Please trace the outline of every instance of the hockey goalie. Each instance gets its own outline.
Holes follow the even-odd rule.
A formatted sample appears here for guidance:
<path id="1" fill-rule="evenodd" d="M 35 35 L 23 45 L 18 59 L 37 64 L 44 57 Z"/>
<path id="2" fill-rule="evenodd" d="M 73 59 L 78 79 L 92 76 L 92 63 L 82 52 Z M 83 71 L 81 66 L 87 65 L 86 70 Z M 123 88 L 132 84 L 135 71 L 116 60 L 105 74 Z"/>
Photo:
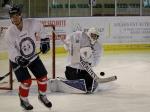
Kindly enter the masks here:
<path id="1" fill-rule="evenodd" d="M 91 93 L 95 91 L 97 87 L 99 82 L 102 81 L 97 75 L 93 72 L 92 67 L 96 66 L 99 62 L 100 58 L 102 54 L 102 45 L 99 37 L 99 33 L 96 28 L 90 28 L 87 32 L 79 31 L 74 32 L 66 37 L 66 39 L 62 38 L 61 39 L 64 44 L 64 48 L 68 51 L 68 63 L 66 67 L 65 72 L 66 79 L 58 78 L 58 80 L 57 85 L 60 91 L 66 92 L 70 91 L 72 93 Z M 64 86 L 65 84 L 65 88 Z"/>

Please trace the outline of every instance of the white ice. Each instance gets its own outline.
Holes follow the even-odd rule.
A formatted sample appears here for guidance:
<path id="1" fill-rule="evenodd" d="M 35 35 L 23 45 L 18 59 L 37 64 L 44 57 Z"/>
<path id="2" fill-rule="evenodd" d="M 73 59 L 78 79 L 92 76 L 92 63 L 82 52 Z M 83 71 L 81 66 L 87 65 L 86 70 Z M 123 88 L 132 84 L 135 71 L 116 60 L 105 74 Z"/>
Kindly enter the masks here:
<path id="1" fill-rule="evenodd" d="M 37 93 L 30 91 L 30 94 L 29 99 L 34 108 L 32 112 L 149 112 L 150 110 L 150 52 L 140 52 L 134 53 L 128 53 L 116 54 L 116 53 L 103 56 L 100 63 L 98 67 L 94 68 L 95 72 L 98 73 L 103 70 L 106 74 L 106 76 L 117 75 L 119 80 L 112 82 L 99 85 L 99 87 L 98 92 L 97 92 L 93 94 L 78 94 L 56 93 L 48 93 L 48 98 L 52 101 L 53 105 L 52 109 L 50 110 L 46 108 L 41 104 L 38 101 L 37 97 Z M 23 111 L 21 107 L 19 105 L 19 99 L 17 95 L 17 89 L 12 90 L 14 91 L 6 91 L 0 90 L 0 112 L 21 112 Z M 64 58 L 57 58 L 57 69 L 61 68 L 60 69 L 58 74 L 57 72 L 57 76 L 62 76 L 65 64 L 62 64 L 65 62 Z M 52 63 L 47 61 L 46 61 L 45 64 Z"/>

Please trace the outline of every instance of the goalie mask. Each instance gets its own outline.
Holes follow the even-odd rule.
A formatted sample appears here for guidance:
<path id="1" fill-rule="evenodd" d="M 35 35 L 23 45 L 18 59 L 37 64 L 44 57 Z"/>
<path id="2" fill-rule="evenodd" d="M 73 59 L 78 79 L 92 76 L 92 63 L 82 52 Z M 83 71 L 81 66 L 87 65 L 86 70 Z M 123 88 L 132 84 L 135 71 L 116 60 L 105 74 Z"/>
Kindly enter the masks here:
<path id="1" fill-rule="evenodd" d="M 90 39 L 92 45 L 95 44 L 95 43 L 99 37 L 99 32 L 94 28 L 89 28 L 88 32 L 87 33 L 87 34 Z"/>

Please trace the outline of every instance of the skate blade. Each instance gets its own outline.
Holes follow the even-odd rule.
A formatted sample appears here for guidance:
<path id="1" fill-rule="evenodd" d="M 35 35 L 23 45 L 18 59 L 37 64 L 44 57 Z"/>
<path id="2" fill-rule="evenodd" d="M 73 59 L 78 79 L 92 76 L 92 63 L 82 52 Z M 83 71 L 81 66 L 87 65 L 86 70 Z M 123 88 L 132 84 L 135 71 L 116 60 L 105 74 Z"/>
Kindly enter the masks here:
<path id="1" fill-rule="evenodd" d="M 23 107 L 21 107 L 22 111 L 25 112 L 34 112 L 32 108 L 32 110 L 27 110 Z"/>
<path id="2" fill-rule="evenodd" d="M 40 103 L 49 110 L 51 110 L 52 107 L 49 107 L 45 106 L 45 105 L 40 99 L 39 101 Z"/>

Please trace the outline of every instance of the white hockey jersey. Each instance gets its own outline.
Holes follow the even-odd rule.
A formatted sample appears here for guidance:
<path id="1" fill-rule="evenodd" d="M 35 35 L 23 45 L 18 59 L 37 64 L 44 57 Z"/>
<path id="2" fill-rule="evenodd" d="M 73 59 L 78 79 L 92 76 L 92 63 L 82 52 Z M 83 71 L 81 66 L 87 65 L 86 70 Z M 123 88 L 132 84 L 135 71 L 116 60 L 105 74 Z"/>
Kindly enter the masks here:
<path id="1" fill-rule="evenodd" d="M 80 61 L 79 63 L 73 63 L 71 62 L 72 54 L 73 50 L 76 50 L 72 48 L 72 45 L 75 44 L 80 47 L 78 48 L 80 49 L 84 47 L 91 47 L 92 49 L 92 56 L 89 63 L 91 63 L 92 67 L 96 66 L 99 62 L 100 58 L 102 54 L 103 49 L 102 48 L 102 43 L 101 45 L 99 38 L 93 46 L 90 42 L 90 40 L 88 36 L 85 32 L 79 31 L 75 31 L 77 32 L 74 32 L 66 37 L 65 42 L 67 44 L 64 44 L 64 48 L 69 51 L 68 59 L 68 63 L 67 67 L 68 66 L 79 69 L 83 69 L 84 68 L 80 65 Z M 79 52 L 81 51 L 77 52 L 76 53 L 81 53 Z M 75 55 L 78 56 L 77 54 Z M 80 54 L 79 55 L 80 57 Z"/>
<path id="2" fill-rule="evenodd" d="M 6 32 L 5 36 L 8 46 L 8 50 L 9 58 L 12 62 L 16 62 L 15 61 L 16 56 L 22 56 L 27 59 L 33 56 L 36 52 L 37 43 L 36 42 L 36 38 L 35 34 L 38 33 L 40 38 L 45 38 L 44 33 L 43 26 L 38 20 L 32 19 L 24 19 L 23 22 L 23 26 L 22 31 L 18 30 L 16 26 L 14 24 L 10 25 L 10 26 Z"/>

